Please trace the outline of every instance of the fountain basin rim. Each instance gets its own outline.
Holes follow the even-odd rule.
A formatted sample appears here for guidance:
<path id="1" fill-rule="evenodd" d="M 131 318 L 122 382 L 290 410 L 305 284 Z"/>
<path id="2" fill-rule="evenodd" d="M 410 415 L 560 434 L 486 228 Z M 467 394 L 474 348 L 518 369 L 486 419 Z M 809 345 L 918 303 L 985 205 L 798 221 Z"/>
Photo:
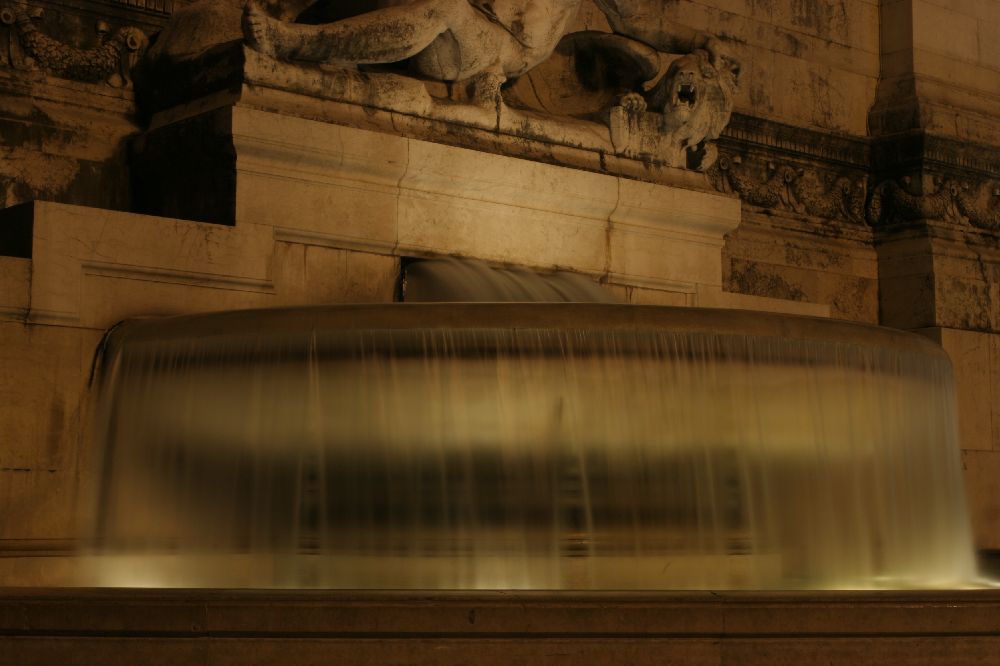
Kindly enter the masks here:
<path id="1" fill-rule="evenodd" d="M 578 303 L 387 303 L 383 304 L 353 304 L 234 310 L 125 320 L 109 332 L 109 343 L 126 330 L 131 341 L 202 338 L 239 333 L 290 333 L 317 330 L 481 330 L 485 329 L 524 330 L 656 331 L 783 338 L 885 348 L 948 359 L 947 353 L 938 344 L 918 334 L 881 326 L 815 317 L 730 309 Z"/>

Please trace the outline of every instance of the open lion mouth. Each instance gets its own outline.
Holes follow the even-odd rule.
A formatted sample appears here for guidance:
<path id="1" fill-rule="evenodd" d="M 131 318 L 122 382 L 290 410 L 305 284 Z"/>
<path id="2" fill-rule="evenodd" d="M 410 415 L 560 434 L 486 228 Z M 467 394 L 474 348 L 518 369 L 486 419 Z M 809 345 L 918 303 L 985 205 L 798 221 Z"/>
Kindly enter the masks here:
<path id="1" fill-rule="evenodd" d="M 685 105 L 690 108 L 694 106 L 697 100 L 697 92 L 695 86 L 691 83 L 682 83 L 678 85 L 676 92 L 676 105 Z"/>

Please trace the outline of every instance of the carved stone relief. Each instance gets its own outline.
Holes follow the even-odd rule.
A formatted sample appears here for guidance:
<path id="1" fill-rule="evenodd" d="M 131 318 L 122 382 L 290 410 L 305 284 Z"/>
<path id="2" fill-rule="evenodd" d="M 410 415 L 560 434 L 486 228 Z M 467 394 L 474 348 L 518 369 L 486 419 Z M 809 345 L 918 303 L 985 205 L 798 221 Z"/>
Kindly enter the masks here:
<path id="1" fill-rule="evenodd" d="M 971 227 L 986 231 L 1000 231 L 1000 181 L 982 178 L 974 179 L 964 179 L 958 176 L 932 176 L 922 179 L 915 177 L 905 176 L 900 178 L 884 180 L 873 190 L 867 206 L 867 220 L 873 227 L 916 221 L 935 221 Z"/>
<path id="2" fill-rule="evenodd" d="M 404 113 L 477 125 L 484 122 L 472 111 L 456 110 L 454 102 L 464 102 L 496 113 L 518 121 L 518 112 L 507 107 L 501 87 L 545 63 L 562 44 L 561 52 L 575 51 L 574 73 L 580 78 L 576 91 L 565 72 L 548 69 L 581 104 L 564 110 L 568 116 L 603 122 L 609 146 L 594 149 L 679 167 L 706 169 L 716 158 L 713 143 L 729 120 L 740 67 L 711 36 L 663 21 L 649 35 L 620 17 L 617 6 L 603 7 L 617 17 L 612 23 L 621 29 L 621 34 L 581 33 L 563 36 L 581 0 L 414 0 L 320 25 L 303 25 L 281 20 L 251 0 L 242 17 L 247 44 L 267 57 L 298 64 L 311 62 L 331 68 L 328 76 L 352 79 L 353 92 L 341 93 L 342 100 Z M 449 82 L 448 100 L 434 99 L 392 74 L 365 70 L 363 80 L 353 74 L 359 65 L 398 63 L 407 59 L 409 71 L 431 81 Z M 593 95 L 593 67 L 616 70 L 606 95 Z M 659 81 L 661 47 L 682 50 Z M 590 71 L 579 71 L 580 51 L 591 51 Z M 532 87 L 545 87 L 535 78 Z"/>
<path id="3" fill-rule="evenodd" d="M 977 228 L 987 230 L 1000 230 L 1000 181 L 982 181 L 978 183 L 961 183 L 955 195 L 956 203 L 959 211 L 971 225 Z"/>
<path id="4" fill-rule="evenodd" d="M 494 3 L 477 0 L 423 0 L 410 4 L 386 7 L 331 23 L 309 27 L 281 21 L 272 17 L 252 0 L 245 6 L 244 27 L 248 43 L 262 52 L 282 60 L 343 65 L 389 63 L 410 59 L 412 68 L 421 75 L 436 80 L 469 82 L 477 101 L 489 107 L 499 102 L 499 87 L 507 80 L 525 73 L 549 56 L 565 32 L 568 21 L 574 16 L 581 0 L 499 0 Z"/>
<path id="5" fill-rule="evenodd" d="M 717 149 L 714 143 L 728 122 L 731 114 L 738 74 L 733 70 L 719 70 L 712 65 L 707 51 L 698 50 L 673 61 L 665 75 L 645 94 L 629 93 L 610 111 L 609 120 L 612 141 L 617 151 L 624 154 L 665 156 L 671 165 L 703 170 L 716 163 Z"/>
<path id="6" fill-rule="evenodd" d="M 745 202 L 754 206 L 860 225 L 865 224 L 864 211 L 866 195 L 866 178 L 861 175 L 844 173 L 812 165 L 806 167 L 779 160 L 758 159 L 738 154 L 728 154 L 722 156 L 709 172 L 710 179 L 719 191 L 737 193 Z"/>
<path id="7" fill-rule="evenodd" d="M 749 158 L 746 154 L 723 154 L 707 175 L 718 191 L 736 193 L 750 205 L 858 225 L 866 224 L 875 227 L 918 221 L 937 221 L 989 231 L 1000 231 L 1000 180 L 964 177 L 959 175 L 919 177 L 907 176 L 883 180 L 867 192 L 867 176 L 843 172 L 821 164 L 799 166 L 787 161 Z"/>
<path id="8" fill-rule="evenodd" d="M 46 33 L 42 26 L 44 11 L 40 8 L 21 5 L 7 5 L 0 9 L 0 65 L 23 71 L 38 70 L 57 77 L 92 83 L 103 82 L 113 86 L 125 88 L 132 86 L 132 73 L 148 43 L 147 35 L 137 27 L 127 26 L 112 30 L 107 22 L 99 20 L 94 24 L 98 45 L 88 48 L 81 48 Z"/>

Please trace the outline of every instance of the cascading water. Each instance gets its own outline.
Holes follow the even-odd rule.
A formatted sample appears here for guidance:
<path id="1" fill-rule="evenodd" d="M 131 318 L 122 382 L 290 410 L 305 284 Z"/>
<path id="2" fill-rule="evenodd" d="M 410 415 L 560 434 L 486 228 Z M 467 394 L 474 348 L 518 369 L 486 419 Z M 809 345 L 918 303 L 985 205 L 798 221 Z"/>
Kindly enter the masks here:
<path id="1" fill-rule="evenodd" d="M 609 305 L 498 304 L 398 304 L 219 313 L 127 322 L 110 335 L 103 364 L 98 439 L 103 445 L 96 532 L 104 583 L 123 585 L 373 588 L 614 589 L 947 587 L 969 583 L 975 575 L 958 458 L 950 363 L 939 348 L 915 335 L 839 322 L 741 312 Z"/>
<path id="2" fill-rule="evenodd" d="M 408 263 L 404 271 L 402 290 L 406 302 L 510 302 L 619 303 L 617 299 L 591 279 L 577 273 L 562 271 L 540 273 L 516 266 L 508 267 L 491 266 L 480 260 L 449 257 L 415 260 Z"/>

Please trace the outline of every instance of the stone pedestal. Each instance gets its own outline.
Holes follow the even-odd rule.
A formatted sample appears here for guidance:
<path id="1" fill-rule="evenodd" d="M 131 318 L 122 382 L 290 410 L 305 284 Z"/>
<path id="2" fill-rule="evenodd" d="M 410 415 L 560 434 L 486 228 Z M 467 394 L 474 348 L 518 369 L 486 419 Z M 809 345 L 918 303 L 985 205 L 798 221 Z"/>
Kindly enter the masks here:
<path id="1" fill-rule="evenodd" d="M 298 70 L 243 49 L 242 82 L 232 91 L 211 95 L 156 113 L 149 129 L 135 143 L 136 202 L 145 212 L 227 225 L 250 223 L 272 227 L 277 240 L 404 257 L 455 255 L 537 268 L 570 270 L 588 274 L 617 290 L 629 302 L 722 306 L 827 314 L 827 306 L 723 291 L 721 251 L 726 236 L 740 224 L 740 205 L 733 195 L 716 193 L 702 174 L 608 154 L 605 138 L 579 129 L 599 125 L 569 121 L 562 127 L 512 123 L 491 128 L 480 125 L 482 110 L 445 107 L 433 118 L 421 118 L 404 112 L 360 106 L 330 99 L 339 79 L 317 70 Z M 192 153 L 201 156 L 195 168 L 187 168 Z"/>

